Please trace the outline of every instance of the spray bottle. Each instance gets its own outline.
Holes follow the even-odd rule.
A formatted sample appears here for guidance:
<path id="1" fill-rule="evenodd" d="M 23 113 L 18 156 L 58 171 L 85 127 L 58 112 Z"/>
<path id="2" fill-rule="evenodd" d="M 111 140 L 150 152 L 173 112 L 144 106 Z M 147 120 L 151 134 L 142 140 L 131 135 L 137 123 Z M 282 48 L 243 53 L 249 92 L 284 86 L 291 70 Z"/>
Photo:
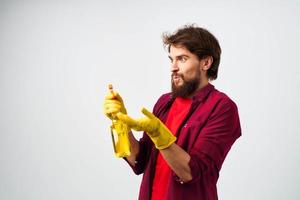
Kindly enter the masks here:
<path id="1" fill-rule="evenodd" d="M 113 145 L 114 150 L 116 157 L 124 157 L 129 156 L 131 152 L 130 147 L 130 142 L 128 136 L 128 132 L 130 131 L 127 125 L 125 125 L 122 121 L 118 120 L 116 116 L 113 113 L 112 118 L 112 125 L 110 126 L 112 139 Z M 109 88 L 110 92 L 114 95 L 113 88 L 112 84 L 109 84 Z"/>

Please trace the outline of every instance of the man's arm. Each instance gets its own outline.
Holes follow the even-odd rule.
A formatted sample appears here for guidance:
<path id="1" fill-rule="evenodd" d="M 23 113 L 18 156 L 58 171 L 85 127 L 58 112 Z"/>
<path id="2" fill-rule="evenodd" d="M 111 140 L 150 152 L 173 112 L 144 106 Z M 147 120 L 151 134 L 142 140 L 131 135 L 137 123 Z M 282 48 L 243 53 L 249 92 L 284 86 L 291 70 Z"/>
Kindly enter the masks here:
<path id="1" fill-rule="evenodd" d="M 172 145 L 167 148 L 160 150 L 160 152 L 165 160 L 178 177 L 184 182 L 186 182 L 192 180 L 192 175 L 191 170 L 188 163 L 189 163 L 190 159 L 191 158 L 189 154 L 179 146 L 177 144 L 173 143 Z"/>
<path id="2" fill-rule="evenodd" d="M 179 146 L 175 144 L 176 138 L 162 122 L 155 116 L 147 110 L 143 108 L 142 112 L 148 117 L 135 120 L 128 116 L 121 113 L 117 114 L 118 118 L 125 123 L 131 128 L 137 131 L 141 131 L 141 130 L 145 131 L 155 145 L 155 146 L 161 153 L 164 158 L 171 168 L 179 178 L 181 181 L 186 182 L 192 179 L 192 175 L 191 170 L 189 166 L 189 162 L 191 158 L 189 154 Z M 129 163 L 133 166 L 135 166 L 135 162 L 136 156 L 139 151 L 139 144 L 130 132 L 129 137 L 132 147 L 132 154 L 127 159 Z"/>
<path id="3" fill-rule="evenodd" d="M 145 131 L 155 145 L 156 148 L 159 149 L 163 156 L 177 176 L 183 181 L 187 181 L 192 179 L 191 170 L 188 164 L 190 159 L 189 154 L 176 144 L 175 145 L 176 138 L 162 122 L 150 112 L 143 108 L 142 112 L 148 117 L 135 120 L 128 116 L 121 113 L 117 114 L 118 118 L 125 123 L 131 128 L 137 131 L 141 131 L 141 130 Z M 135 166 L 135 162 L 136 156 L 139 151 L 138 143 L 133 136 L 131 132 L 129 138 L 131 142 L 132 146 L 132 154 L 127 159 L 129 163 L 133 166 Z"/>
<path id="4" fill-rule="evenodd" d="M 188 164 L 190 160 L 190 155 L 179 146 L 177 144 L 173 143 L 172 145 L 165 149 L 160 150 L 161 153 L 164 158 L 169 165 L 170 167 L 175 173 L 182 181 L 186 182 L 192 179 L 191 170 Z M 131 131 L 128 133 L 131 146 L 131 152 L 130 156 L 127 156 L 126 158 L 130 165 L 135 166 L 136 157 L 139 151 L 139 144 L 135 137 L 133 135 Z"/>

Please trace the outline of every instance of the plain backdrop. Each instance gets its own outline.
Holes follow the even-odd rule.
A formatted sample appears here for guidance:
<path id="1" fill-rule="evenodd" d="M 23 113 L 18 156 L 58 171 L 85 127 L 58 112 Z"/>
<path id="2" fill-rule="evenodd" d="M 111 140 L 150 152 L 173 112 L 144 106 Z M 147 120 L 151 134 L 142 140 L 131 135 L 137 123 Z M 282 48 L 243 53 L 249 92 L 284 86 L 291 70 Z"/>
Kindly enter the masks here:
<path id="1" fill-rule="evenodd" d="M 300 181 L 300 123 L 299 119 L 300 83 L 299 49 L 300 41 L 300 1 L 196 1 L 162 1 L 119 1 L 115 0 L 103 1 L 5 1 L 1 0 L 0 7 L 0 200 L 24 200 L 105 199 L 109 200 L 118 199 L 128 200 L 137 199 L 141 177 L 135 175 L 123 160 L 114 157 L 109 127 L 111 122 L 103 116 L 102 110 L 103 98 L 108 92 L 107 84 L 112 83 L 117 91 L 122 95 L 129 114 L 134 117 L 141 117 L 140 110 L 142 106 L 151 109 L 159 96 L 170 91 L 170 66 L 167 53 L 163 48 L 161 37 L 164 32 L 172 32 L 183 25 L 194 23 L 211 31 L 218 39 L 222 48 L 222 55 L 218 80 L 211 82 L 219 90 L 224 92 L 234 100 L 238 106 L 242 128 L 242 135 L 233 146 L 223 165 L 218 183 L 218 192 L 220 200 L 300 200 Z M 140 132 L 135 132 L 137 139 L 141 136 Z"/>

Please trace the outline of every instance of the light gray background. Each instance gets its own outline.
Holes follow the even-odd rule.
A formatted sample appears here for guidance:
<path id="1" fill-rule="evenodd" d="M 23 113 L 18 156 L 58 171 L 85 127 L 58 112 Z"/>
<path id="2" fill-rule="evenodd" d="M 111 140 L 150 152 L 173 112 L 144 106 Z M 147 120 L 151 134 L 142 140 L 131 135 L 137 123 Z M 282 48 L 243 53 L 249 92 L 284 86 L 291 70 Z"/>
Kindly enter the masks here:
<path id="1" fill-rule="evenodd" d="M 234 145 L 223 166 L 218 183 L 219 199 L 224 200 L 233 200 L 300 199 L 299 115 L 300 111 L 298 103 L 300 99 L 299 91 L 300 81 L 299 77 L 300 7 L 299 1 L 251 1 L 247 2 L 233 1 L 91 1 L 0 1 L 0 93 L 0 200 L 105 199 L 137 199 L 141 176 L 135 176 L 124 161 L 114 157 L 109 130 L 110 122 L 102 115 L 102 105 L 108 83 L 112 83 L 121 94 L 126 104 L 128 112 L 136 118 L 142 115 L 138 112 L 143 105 L 151 110 L 158 97 L 170 89 L 169 61 L 162 45 L 161 38 L 162 32 L 171 31 L 187 23 L 195 23 L 208 29 L 218 38 L 223 51 L 218 80 L 213 82 L 216 88 L 228 94 L 238 105 L 242 127 L 243 135 Z M 141 133 L 134 133 L 139 137 Z"/>

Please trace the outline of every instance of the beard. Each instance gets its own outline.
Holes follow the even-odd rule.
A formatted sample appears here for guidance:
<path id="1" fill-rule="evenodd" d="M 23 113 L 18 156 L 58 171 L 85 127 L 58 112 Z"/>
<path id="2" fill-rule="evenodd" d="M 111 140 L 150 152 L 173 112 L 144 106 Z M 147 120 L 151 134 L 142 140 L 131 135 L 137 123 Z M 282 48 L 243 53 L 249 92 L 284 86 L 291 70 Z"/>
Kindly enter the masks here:
<path id="1" fill-rule="evenodd" d="M 198 75 L 194 78 L 190 80 L 186 80 L 182 74 L 175 74 L 178 76 L 182 79 L 183 83 L 182 85 L 178 86 L 176 86 L 173 80 L 173 74 L 171 79 L 172 91 L 172 96 L 176 98 L 177 97 L 187 98 L 188 97 L 192 95 L 198 88 L 201 80 L 199 72 Z"/>

